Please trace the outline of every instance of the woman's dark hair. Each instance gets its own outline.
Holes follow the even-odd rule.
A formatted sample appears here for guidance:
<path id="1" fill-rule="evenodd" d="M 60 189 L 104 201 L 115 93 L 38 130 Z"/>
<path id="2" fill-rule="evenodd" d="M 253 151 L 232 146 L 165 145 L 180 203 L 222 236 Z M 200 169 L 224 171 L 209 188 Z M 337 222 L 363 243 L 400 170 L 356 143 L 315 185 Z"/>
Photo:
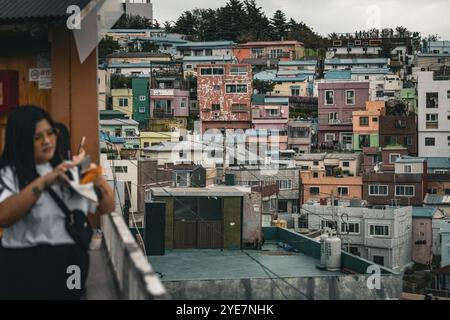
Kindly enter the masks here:
<path id="1" fill-rule="evenodd" d="M 63 124 L 61 123 L 55 123 L 55 128 L 58 132 L 56 151 L 60 155 L 61 159 L 66 160 L 72 160 L 71 156 L 70 141 L 70 136 L 68 128 Z"/>
<path id="2" fill-rule="evenodd" d="M 13 109 L 9 114 L 6 128 L 5 143 L 4 149 L 0 159 L 0 170 L 8 166 L 12 168 L 17 177 L 20 190 L 24 188 L 35 179 L 38 175 L 36 168 L 34 150 L 34 140 L 36 125 L 41 120 L 47 120 L 54 129 L 55 123 L 47 112 L 41 108 L 31 105 L 25 105 Z M 62 162 L 62 158 L 56 150 L 54 156 L 50 161 L 51 165 L 55 167 Z M 0 183 L 6 187 L 6 185 L 0 177 Z"/>

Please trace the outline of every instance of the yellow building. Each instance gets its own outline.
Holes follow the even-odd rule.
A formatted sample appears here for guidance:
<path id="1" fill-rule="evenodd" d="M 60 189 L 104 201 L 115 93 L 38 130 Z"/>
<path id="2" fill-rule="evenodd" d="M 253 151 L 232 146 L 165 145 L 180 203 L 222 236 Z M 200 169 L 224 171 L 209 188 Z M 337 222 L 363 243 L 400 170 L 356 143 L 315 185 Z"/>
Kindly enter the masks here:
<path id="1" fill-rule="evenodd" d="M 174 117 L 176 118 L 166 119 L 150 119 L 149 122 L 149 129 L 150 131 L 161 132 L 167 131 L 169 132 L 182 130 L 187 128 L 187 118 L 185 117 Z"/>
<path id="2" fill-rule="evenodd" d="M 115 110 L 120 111 L 125 113 L 129 119 L 132 119 L 133 111 L 133 96 L 132 89 L 112 89 L 111 91 L 113 110 Z"/>
<path id="3" fill-rule="evenodd" d="M 307 76 L 299 76 L 297 77 L 277 77 L 272 80 L 275 84 L 274 90 L 271 93 L 272 96 L 310 96 L 309 84 Z"/>
<path id="4" fill-rule="evenodd" d="M 149 147 L 153 145 L 158 144 L 162 142 L 176 142 L 180 141 L 180 135 L 181 135 L 179 131 L 174 131 L 176 132 L 140 132 L 140 143 L 141 149 Z"/>

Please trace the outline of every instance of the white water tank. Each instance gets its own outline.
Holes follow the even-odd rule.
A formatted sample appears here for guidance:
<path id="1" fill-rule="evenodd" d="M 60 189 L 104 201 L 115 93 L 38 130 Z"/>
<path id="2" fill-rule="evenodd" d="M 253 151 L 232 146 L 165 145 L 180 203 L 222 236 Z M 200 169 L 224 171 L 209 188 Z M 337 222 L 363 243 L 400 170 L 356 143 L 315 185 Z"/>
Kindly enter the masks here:
<path id="1" fill-rule="evenodd" d="M 325 255 L 324 253 L 325 261 L 325 265 L 327 270 L 330 271 L 339 271 L 341 268 L 341 240 L 337 237 L 333 236 L 326 239 L 325 240 Z"/>
<path id="2" fill-rule="evenodd" d="M 325 240 L 329 238 L 328 234 L 327 233 L 323 233 L 320 237 L 320 251 L 321 249 L 320 256 L 320 262 L 321 266 L 325 268 L 326 266 L 326 253 Z"/>

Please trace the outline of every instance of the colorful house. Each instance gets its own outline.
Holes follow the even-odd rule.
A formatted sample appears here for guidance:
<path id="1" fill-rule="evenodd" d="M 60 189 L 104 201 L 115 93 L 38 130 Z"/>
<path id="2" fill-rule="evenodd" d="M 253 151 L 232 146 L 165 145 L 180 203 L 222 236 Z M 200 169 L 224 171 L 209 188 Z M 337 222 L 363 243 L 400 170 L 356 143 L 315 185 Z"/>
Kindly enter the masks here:
<path id="1" fill-rule="evenodd" d="M 128 118 L 132 120 L 133 114 L 133 93 L 132 89 L 112 89 L 111 92 L 112 100 L 112 104 L 113 110 L 119 111 L 125 113 Z"/>
<path id="2" fill-rule="evenodd" d="M 384 115 L 385 111 L 385 105 L 384 101 L 371 101 L 366 103 L 366 110 L 360 111 L 355 111 L 352 113 L 353 117 L 353 151 L 361 151 L 365 148 L 379 148 L 379 119 L 381 115 Z"/>
<path id="3" fill-rule="evenodd" d="M 298 60 L 304 57 L 305 51 L 303 43 L 296 41 L 258 41 L 254 42 L 249 42 L 237 45 L 233 49 L 233 54 L 240 63 L 241 63 L 247 59 L 257 59 L 261 58 L 274 59 L 278 59 L 282 61 Z"/>
<path id="4" fill-rule="evenodd" d="M 148 122 L 150 118 L 149 83 L 148 78 L 133 78 L 132 81 L 133 105 L 133 119 L 139 122 L 139 128 L 148 128 Z"/>

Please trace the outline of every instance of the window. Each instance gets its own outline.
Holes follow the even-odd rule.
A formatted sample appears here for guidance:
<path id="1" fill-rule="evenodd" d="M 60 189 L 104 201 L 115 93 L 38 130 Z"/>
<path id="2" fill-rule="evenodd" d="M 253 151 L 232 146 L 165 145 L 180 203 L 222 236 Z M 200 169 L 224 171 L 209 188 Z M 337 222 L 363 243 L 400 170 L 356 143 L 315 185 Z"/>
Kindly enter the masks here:
<path id="1" fill-rule="evenodd" d="M 404 145 L 411 146 L 412 144 L 412 136 L 405 136 L 404 139 Z"/>
<path id="2" fill-rule="evenodd" d="M 127 107 L 128 105 L 128 99 L 126 98 L 119 98 L 119 106 L 122 107 Z"/>
<path id="3" fill-rule="evenodd" d="M 388 194 L 388 186 L 386 185 L 369 185 L 369 195 L 372 196 L 387 196 Z"/>
<path id="4" fill-rule="evenodd" d="M 377 117 L 373 117 L 372 120 L 372 122 L 378 122 L 378 118 Z"/>
<path id="5" fill-rule="evenodd" d="M 181 108 L 185 108 L 186 107 L 186 103 L 185 102 L 181 102 L 180 105 Z"/>
<path id="6" fill-rule="evenodd" d="M 325 105 L 334 105 L 334 91 L 325 91 Z"/>
<path id="7" fill-rule="evenodd" d="M 140 106 L 139 109 L 139 113 L 145 113 L 146 111 L 146 107 L 144 106 Z"/>
<path id="8" fill-rule="evenodd" d="M 426 95 L 426 108 L 438 108 L 438 93 L 436 92 L 431 93 L 427 92 Z"/>
<path id="9" fill-rule="evenodd" d="M 433 137 L 426 137 L 425 140 L 425 146 L 435 146 L 435 138 Z"/>
<path id="10" fill-rule="evenodd" d="M 117 173 L 127 173 L 128 171 L 128 167 L 126 166 L 115 166 L 114 168 L 114 172 Z"/>
<path id="11" fill-rule="evenodd" d="M 233 75 L 246 75 L 247 73 L 247 69 L 246 67 L 238 66 L 234 66 L 236 67 L 231 67 L 230 74 Z"/>
<path id="12" fill-rule="evenodd" d="M 121 128 L 115 128 L 115 136 L 117 137 L 121 137 L 122 132 Z"/>
<path id="13" fill-rule="evenodd" d="M 185 153 L 182 149 L 180 152 L 179 150 L 179 158 L 184 159 L 185 159 L 187 155 L 186 152 Z"/>
<path id="14" fill-rule="evenodd" d="M 205 56 L 212 56 L 213 54 L 212 53 L 212 49 L 205 49 Z"/>
<path id="15" fill-rule="evenodd" d="M 408 197 L 413 197 L 415 194 L 415 188 L 414 186 L 402 185 L 396 185 L 396 191 L 395 195 L 397 196 Z"/>
<path id="16" fill-rule="evenodd" d="M 261 183 L 257 180 L 249 180 L 251 181 L 247 181 L 247 186 L 251 186 L 249 187 L 255 186 L 259 186 L 260 184 Z"/>
<path id="17" fill-rule="evenodd" d="M 193 65 L 189 64 L 187 64 L 186 67 L 187 70 L 189 70 L 193 69 Z"/>
<path id="18" fill-rule="evenodd" d="M 379 265 L 384 266 L 384 258 L 385 257 L 381 256 L 374 255 L 373 258 L 373 262 Z"/>
<path id="19" fill-rule="evenodd" d="M 385 225 L 369 225 L 369 235 L 374 236 L 389 236 L 389 226 Z"/>
<path id="20" fill-rule="evenodd" d="M 278 180 L 279 189 L 282 190 L 288 190 L 292 189 L 292 181 L 287 179 L 285 180 Z"/>
<path id="21" fill-rule="evenodd" d="M 232 112 L 247 112 L 247 105 L 245 104 L 232 104 Z"/>
<path id="22" fill-rule="evenodd" d="M 426 121 L 429 122 L 438 122 L 438 114 L 426 114 Z"/>
<path id="23" fill-rule="evenodd" d="M 450 195 L 450 189 L 444 189 L 444 194 L 446 195 Z"/>
<path id="24" fill-rule="evenodd" d="M 161 100 L 157 99 L 159 100 L 155 100 L 155 106 L 154 111 L 161 113 L 171 113 L 171 101 L 169 100 Z"/>
<path id="25" fill-rule="evenodd" d="M 144 148 L 145 148 L 149 147 L 149 142 L 144 142 Z"/>
<path id="26" fill-rule="evenodd" d="M 406 120 L 402 119 L 398 119 L 397 121 L 396 119 L 394 124 L 395 128 L 406 128 Z"/>
<path id="27" fill-rule="evenodd" d="M 394 153 L 390 154 L 389 155 L 389 162 L 390 164 L 394 164 L 396 160 L 400 157 L 400 154 Z"/>
<path id="28" fill-rule="evenodd" d="M 269 115 L 272 116 L 279 116 L 280 114 L 280 110 L 278 109 L 270 109 L 269 111 Z"/>
<path id="29" fill-rule="evenodd" d="M 341 232 L 345 233 L 354 234 L 358 234 L 360 233 L 359 228 L 360 230 L 360 224 L 358 223 L 348 222 L 345 222 L 341 223 Z"/>
<path id="30" fill-rule="evenodd" d="M 335 139 L 335 134 L 327 133 L 325 135 L 325 141 L 328 142 L 333 142 Z"/>
<path id="31" fill-rule="evenodd" d="M 146 101 L 146 96 L 145 95 L 141 95 L 140 97 L 139 95 L 139 101 Z"/>
<path id="32" fill-rule="evenodd" d="M 326 228 L 334 229 L 334 222 L 330 220 L 321 220 L 321 228 L 322 230 Z"/>
<path id="33" fill-rule="evenodd" d="M 226 85 L 226 93 L 247 93 L 247 86 L 245 83 L 244 85 L 238 84 L 229 84 L 231 85 Z"/>
<path id="34" fill-rule="evenodd" d="M 310 187 L 310 189 L 309 190 L 311 195 L 316 195 L 320 194 L 320 187 Z"/>
<path id="35" fill-rule="evenodd" d="M 319 161 L 313 161 L 313 166 L 319 166 Z"/>
<path id="36" fill-rule="evenodd" d="M 300 96 L 300 87 L 293 86 L 289 88 L 291 89 L 291 96 Z"/>
<path id="37" fill-rule="evenodd" d="M 319 177 L 318 172 L 313 172 L 313 178 L 318 178 Z"/>
<path id="38" fill-rule="evenodd" d="M 448 90 L 447 93 L 447 98 L 450 99 L 450 90 Z"/>
<path id="39" fill-rule="evenodd" d="M 368 135 L 360 135 L 359 138 L 359 148 L 361 149 L 365 147 L 370 147 L 370 136 Z"/>
<path id="40" fill-rule="evenodd" d="M 346 104 L 349 105 L 354 105 L 355 103 L 355 90 L 347 90 L 346 93 Z"/>
<path id="41" fill-rule="evenodd" d="M 450 136 L 446 137 L 448 138 L 448 144 L 450 147 Z"/>
<path id="42" fill-rule="evenodd" d="M 215 67 L 213 68 L 201 68 L 200 72 L 202 76 L 203 75 L 224 75 L 224 70 L 223 68 Z"/>
<path id="43" fill-rule="evenodd" d="M 220 104 L 212 104 L 211 109 L 213 111 L 220 111 Z"/>
<path id="44" fill-rule="evenodd" d="M 411 173 L 412 171 L 412 165 L 404 165 L 404 173 Z"/>
<path id="45" fill-rule="evenodd" d="M 359 122 L 360 122 L 360 126 L 368 126 L 369 124 L 369 118 L 367 117 L 360 117 Z"/>
<path id="46" fill-rule="evenodd" d="M 332 112 L 328 114 L 328 123 L 330 124 L 337 123 L 338 121 L 338 112 Z"/>
<path id="47" fill-rule="evenodd" d="M 348 195 L 349 193 L 349 188 L 347 187 L 339 187 L 337 188 L 338 194 L 339 195 Z"/>
<path id="48" fill-rule="evenodd" d="M 384 97 L 384 91 L 382 90 L 377 90 L 376 92 L 376 96 L 377 98 L 381 98 Z"/>
<path id="49" fill-rule="evenodd" d="M 349 167 L 350 163 L 348 161 L 344 161 L 343 163 L 342 161 L 342 166 L 345 167 Z"/>

